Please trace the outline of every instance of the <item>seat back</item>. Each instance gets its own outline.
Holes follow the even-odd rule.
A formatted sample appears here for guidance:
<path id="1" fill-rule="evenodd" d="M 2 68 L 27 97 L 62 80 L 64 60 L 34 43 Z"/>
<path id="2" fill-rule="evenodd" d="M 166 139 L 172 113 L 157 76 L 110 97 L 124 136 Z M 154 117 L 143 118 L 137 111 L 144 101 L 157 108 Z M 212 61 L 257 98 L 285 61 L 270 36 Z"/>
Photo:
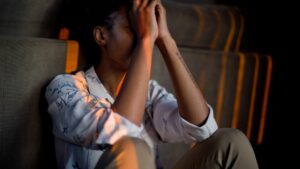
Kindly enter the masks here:
<path id="1" fill-rule="evenodd" d="M 1 92 L 0 103 L 1 110 L 0 115 L 0 168 L 25 169 L 56 168 L 56 164 L 54 156 L 54 148 L 52 132 L 52 124 L 51 119 L 46 111 L 47 105 L 44 96 L 44 89 L 47 84 L 54 76 L 65 72 L 65 64 L 67 48 L 67 43 L 63 41 L 40 38 L 16 37 L 0 36 L 0 88 Z"/>
<path id="2" fill-rule="evenodd" d="M 20 36 L 33 37 L 56 38 L 59 30 L 59 15 L 61 8 L 62 0 L 28 0 L 24 1 L 14 0 L 1 0 L 0 5 L 0 35 Z"/>
<path id="3" fill-rule="evenodd" d="M 266 108 L 272 70 L 272 60 L 270 56 L 256 54 L 254 53 L 229 53 L 217 51 L 213 51 L 198 49 L 185 48 L 181 47 L 180 50 L 183 57 L 186 63 L 208 102 L 214 109 L 216 119 L 219 127 L 228 127 L 237 128 L 243 131 L 248 137 L 253 144 L 260 144 L 262 140 L 265 123 L 265 117 L 267 112 Z M 158 49 L 155 48 L 152 67 L 151 78 L 156 80 L 169 91 L 174 93 L 170 76 L 163 59 Z M 261 135 L 259 140 L 257 135 Z"/>
<path id="4" fill-rule="evenodd" d="M 186 63 L 208 102 L 214 109 L 215 117 L 219 126 L 220 127 L 239 128 L 248 138 L 252 144 L 261 144 L 263 140 L 265 124 L 266 122 L 267 106 L 272 69 L 272 59 L 268 56 L 249 53 L 229 53 L 217 51 L 186 48 L 181 47 L 180 51 Z M 182 143 L 170 144 L 161 143 L 158 149 L 162 164 L 167 168 L 171 168 L 174 161 L 177 161 L 190 147 Z M 156 80 L 169 91 L 173 92 L 172 82 L 165 64 L 159 51 L 155 48 L 152 66 L 151 78 Z"/>
<path id="5" fill-rule="evenodd" d="M 234 51 L 238 51 L 239 49 L 243 31 L 244 29 L 244 19 L 239 9 L 238 8 L 229 6 L 213 5 L 185 4 L 172 1 L 163 1 L 167 11 L 167 19 L 169 23 L 169 28 L 171 33 L 179 46 L 184 47 L 200 48 L 205 49 L 212 50 L 227 51 L 225 52 Z"/>

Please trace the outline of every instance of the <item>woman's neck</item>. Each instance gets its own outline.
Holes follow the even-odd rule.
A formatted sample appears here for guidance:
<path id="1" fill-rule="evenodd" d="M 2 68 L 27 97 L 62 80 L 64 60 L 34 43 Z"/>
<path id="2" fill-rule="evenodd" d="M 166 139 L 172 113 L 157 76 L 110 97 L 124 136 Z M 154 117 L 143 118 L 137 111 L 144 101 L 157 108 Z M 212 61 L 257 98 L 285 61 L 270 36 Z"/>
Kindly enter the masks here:
<path id="1" fill-rule="evenodd" d="M 113 98 L 117 98 L 116 97 L 118 94 L 123 83 L 124 77 L 125 79 L 126 72 L 115 69 L 114 68 L 114 67 L 109 64 L 111 63 L 105 63 L 105 61 L 101 61 L 96 67 L 95 65 L 95 70 L 98 77 L 102 83 L 105 88 Z"/>

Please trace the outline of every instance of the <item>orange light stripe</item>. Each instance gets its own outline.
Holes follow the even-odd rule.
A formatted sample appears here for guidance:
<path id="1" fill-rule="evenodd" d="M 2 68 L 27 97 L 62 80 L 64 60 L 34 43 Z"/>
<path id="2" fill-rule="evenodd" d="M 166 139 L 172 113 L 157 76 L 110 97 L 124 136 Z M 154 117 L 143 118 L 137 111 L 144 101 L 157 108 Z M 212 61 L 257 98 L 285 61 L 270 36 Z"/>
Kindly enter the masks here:
<path id="1" fill-rule="evenodd" d="M 124 74 L 124 75 L 119 83 L 117 87 L 117 90 L 115 92 L 115 96 L 119 96 L 118 95 L 123 84 L 124 80 L 126 76 L 126 74 Z"/>
<path id="2" fill-rule="evenodd" d="M 79 45 L 77 41 L 73 41 L 69 40 L 65 42 L 67 42 L 67 53 L 66 60 L 65 71 L 66 73 L 70 73 L 76 70 L 78 65 L 78 57 L 79 49 Z"/>
<path id="3" fill-rule="evenodd" d="M 223 54 L 222 56 L 221 67 L 221 72 L 219 84 L 217 99 L 216 110 L 216 120 L 218 124 L 220 124 L 221 116 L 222 116 L 222 112 L 224 97 L 225 84 L 226 76 L 226 66 L 228 58 L 227 54 Z M 225 46 L 224 50 L 228 52 L 229 50 L 230 52 L 230 45 L 232 42 L 234 34 L 236 27 L 234 20 L 233 14 L 230 12 L 229 11 L 230 19 L 230 30 Z M 218 35 L 216 36 L 215 36 L 214 40 L 219 39 L 220 33 L 220 31 L 216 33 Z M 216 11 L 214 9 L 214 13 L 215 13 L 217 17 L 219 22 L 220 22 L 220 17 Z M 214 49 L 216 45 L 217 44 L 212 43 L 211 48 Z M 218 30 L 220 29 L 220 25 L 218 22 Z"/>
<path id="4" fill-rule="evenodd" d="M 238 123 L 239 111 L 241 99 L 242 89 L 244 76 L 245 64 L 245 55 L 241 53 L 239 55 L 240 60 L 239 61 L 238 73 L 237 78 L 236 89 L 235 94 L 235 98 L 233 110 L 233 117 L 231 126 L 232 128 L 236 128 L 238 127 Z"/>
<path id="5" fill-rule="evenodd" d="M 262 107 L 262 111 L 260 121 L 260 126 L 258 135 L 257 144 L 261 144 L 263 139 L 264 133 L 265 124 L 266 120 L 267 106 L 269 94 L 271 81 L 272 72 L 273 66 L 273 62 L 271 56 L 266 56 L 268 61 L 268 65 L 267 70 L 266 80 L 264 94 Z"/>
<path id="6" fill-rule="evenodd" d="M 150 46 L 150 42 L 148 40 L 145 45 L 146 46 L 145 51 L 146 49 L 145 53 L 146 51 L 146 62 L 147 66 L 146 64 L 147 67 L 148 79 L 150 79 L 151 75 L 152 59 L 153 55 L 153 49 L 146 47 L 149 46 Z"/>
<path id="7" fill-rule="evenodd" d="M 197 43 L 198 40 L 201 39 L 202 35 L 204 34 L 205 24 L 205 18 L 203 14 L 203 13 L 198 5 L 193 5 L 193 7 L 199 18 L 198 25 L 198 27 L 199 31 L 197 31 L 194 37 L 193 42 L 196 43 Z"/>
<path id="8" fill-rule="evenodd" d="M 241 43 L 242 37 L 244 32 L 245 22 L 244 18 L 241 14 L 240 17 L 241 25 L 240 29 L 236 44 L 235 49 L 236 52 L 239 51 Z"/>
<path id="9" fill-rule="evenodd" d="M 231 45 L 233 40 L 236 29 L 236 25 L 234 17 L 231 11 L 228 10 L 228 11 L 230 18 L 230 28 L 229 33 L 224 49 L 225 52 L 229 52 L 230 50 Z"/>
<path id="10" fill-rule="evenodd" d="M 250 107 L 248 115 L 248 121 L 246 134 L 249 140 L 251 138 L 251 134 L 253 121 L 253 117 L 255 105 L 255 101 L 256 97 L 257 88 L 259 73 L 259 64 L 260 66 L 259 58 L 258 54 L 254 54 L 255 60 L 255 67 L 253 80 L 252 91 L 250 102 Z"/>
<path id="11" fill-rule="evenodd" d="M 222 53 L 221 67 L 220 78 L 219 83 L 217 99 L 216 106 L 216 121 L 219 125 L 220 123 L 222 112 L 223 105 L 224 95 L 225 88 L 226 74 L 227 73 L 226 66 L 228 58 L 228 57 L 227 53 L 223 54 Z"/>

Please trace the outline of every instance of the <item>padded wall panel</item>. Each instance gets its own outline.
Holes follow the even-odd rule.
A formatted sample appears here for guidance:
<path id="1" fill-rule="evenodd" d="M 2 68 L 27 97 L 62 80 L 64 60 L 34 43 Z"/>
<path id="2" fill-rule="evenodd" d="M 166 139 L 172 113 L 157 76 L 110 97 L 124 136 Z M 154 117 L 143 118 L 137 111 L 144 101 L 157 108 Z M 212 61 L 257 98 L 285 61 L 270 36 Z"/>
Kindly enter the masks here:
<path id="1" fill-rule="evenodd" d="M 268 94 L 268 90 L 270 83 L 270 75 L 272 71 L 272 59 L 268 56 L 251 53 L 230 53 L 204 50 L 180 47 L 180 51 L 186 63 L 198 84 L 208 102 L 214 109 L 216 119 L 220 127 L 229 127 L 238 128 L 244 132 L 252 142 L 256 142 L 259 133 L 262 133 L 264 126 Z M 151 78 L 155 79 L 169 91 L 174 93 L 170 76 L 166 66 L 158 49 L 155 47 L 152 67 Z"/>
<path id="2" fill-rule="evenodd" d="M 205 49 L 209 49 L 225 51 L 234 51 L 238 49 L 241 37 L 241 33 L 243 32 L 243 18 L 240 12 L 237 8 L 233 7 L 217 5 L 209 5 L 189 4 L 185 4 L 172 1 L 163 1 L 167 12 L 168 25 L 171 33 L 179 46 L 186 47 L 195 47 Z"/>
<path id="3" fill-rule="evenodd" d="M 271 58 L 265 56 L 252 53 L 230 53 L 204 50 L 180 47 L 180 51 L 186 63 L 198 84 L 209 104 L 214 108 L 215 116 L 218 121 L 220 127 L 232 127 L 237 128 L 244 132 L 252 143 L 257 144 L 258 140 L 262 140 L 264 126 L 265 120 L 266 108 L 262 108 L 267 105 L 268 91 L 272 62 Z M 155 47 L 152 67 L 151 78 L 156 80 L 169 91 L 174 93 L 171 79 L 163 59 L 158 49 Z M 172 166 L 174 161 L 180 158 L 190 146 L 183 144 L 163 144 L 159 144 L 159 151 L 161 155 L 162 164 L 168 168 Z M 175 152 L 176 155 L 170 155 L 169 152 Z"/>
<path id="4" fill-rule="evenodd" d="M 32 38 L 0 37 L 0 75 L 1 79 L 0 88 L 1 92 L 0 101 L 1 112 L 0 113 L 0 148 L 1 168 L 25 169 L 46 168 L 55 168 L 53 138 L 51 131 L 51 120 L 46 111 L 46 105 L 44 97 L 44 86 L 56 75 L 64 72 L 66 51 L 66 43 L 62 41 L 46 39 Z"/>
<path id="5" fill-rule="evenodd" d="M 267 110 L 269 93 L 272 77 L 273 61 L 271 56 L 267 55 L 259 55 L 259 72 L 256 93 L 254 108 L 251 136 L 251 140 L 255 141 L 256 144 L 261 144 L 263 140 L 265 125 L 267 125 L 266 120 L 268 112 Z"/>
<path id="6" fill-rule="evenodd" d="M 252 103 L 255 96 L 257 81 L 259 70 L 258 71 L 259 58 L 257 55 L 253 54 L 240 54 L 241 58 L 243 58 L 244 62 L 242 67 L 240 71 L 242 71 L 243 72 L 240 86 L 240 92 L 236 93 L 236 96 L 240 97 L 239 98 L 235 98 L 236 102 L 240 103 L 233 106 L 236 106 L 233 111 L 233 113 L 236 117 L 232 120 L 232 124 L 231 126 L 235 128 L 240 128 L 238 129 L 242 130 L 246 135 L 248 126 L 249 119 L 249 115 L 253 113 L 250 108 L 254 105 Z"/>
<path id="7" fill-rule="evenodd" d="M 58 36 L 58 32 L 60 24 L 58 19 L 60 14 L 61 6 L 63 0 L 0 0 L 0 34 L 4 35 L 17 36 L 42 37 L 48 37 L 55 38 Z"/>

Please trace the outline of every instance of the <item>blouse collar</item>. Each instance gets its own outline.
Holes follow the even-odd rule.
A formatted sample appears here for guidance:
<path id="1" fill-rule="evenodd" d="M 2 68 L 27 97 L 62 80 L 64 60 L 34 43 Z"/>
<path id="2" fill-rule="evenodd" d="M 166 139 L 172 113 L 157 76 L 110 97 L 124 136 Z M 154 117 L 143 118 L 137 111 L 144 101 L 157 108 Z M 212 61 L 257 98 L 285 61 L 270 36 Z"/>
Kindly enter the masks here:
<path id="1" fill-rule="evenodd" d="M 112 104 L 114 101 L 113 97 L 109 94 L 98 77 L 95 71 L 94 66 L 90 67 L 85 73 L 85 78 L 86 76 L 87 83 L 90 93 L 94 95 L 99 98 L 105 98 Z"/>

